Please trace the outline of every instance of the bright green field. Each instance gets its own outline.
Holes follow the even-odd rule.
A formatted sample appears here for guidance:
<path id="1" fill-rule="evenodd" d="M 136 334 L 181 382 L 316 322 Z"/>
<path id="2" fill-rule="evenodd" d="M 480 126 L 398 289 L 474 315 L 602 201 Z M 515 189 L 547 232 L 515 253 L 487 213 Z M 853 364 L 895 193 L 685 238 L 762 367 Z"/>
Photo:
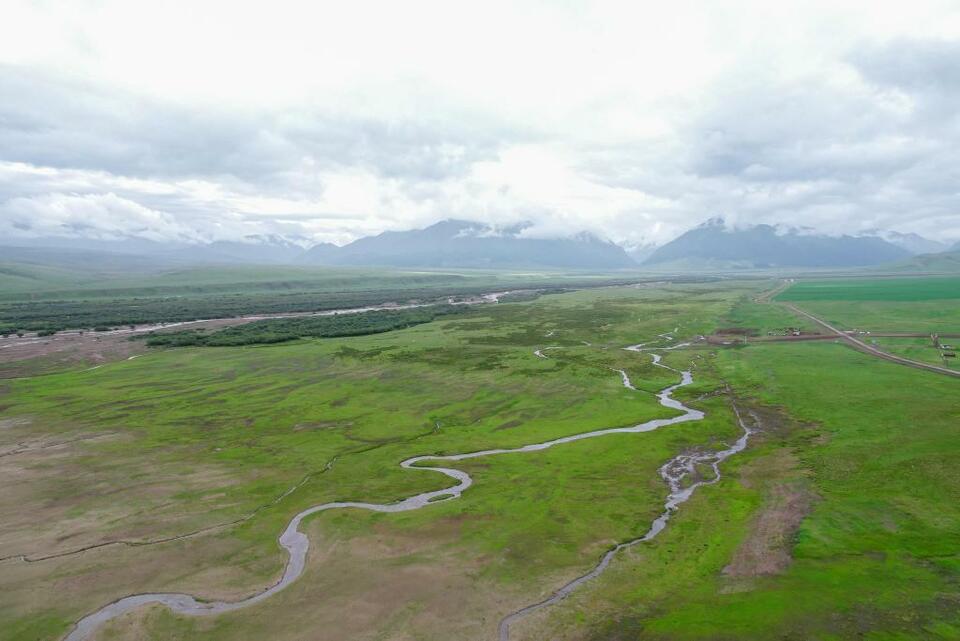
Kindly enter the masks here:
<path id="1" fill-rule="evenodd" d="M 153 607 L 109 624 L 98 639 L 300 640 L 305 639 L 494 639 L 500 616 L 541 598 L 590 567 L 611 544 L 641 535 L 660 511 L 667 491 L 656 470 L 671 457 L 692 449 L 718 449 L 738 436 L 728 393 L 762 418 L 763 430 L 743 453 L 723 463 L 721 481 L 702 488 L 678 511 L 661 537 L 619 556 L 604 575 L 556 606 L 516 626 L 513 641 L 559 639 L 598 641 L 653 639 L 951 639 L 960 636 L 960 440 L 958 381 L 885 362 L 832 343 L 754 344 L 720 352 L 703 347 L 667 352 L 665 363 L 695 369 L 696 383 L 677 394 L 708 418 L 643 434 L 608 436 L 528 454 L 504 455 L 462 462 L 476 483 L 461 499 L 394 516 L 346 510 L 322 513 L 305 523 L 312 545 L 305 574 L 290 588 L 256 606 L 226 615 L 193 620 Z M 178 541 L 141 546 L 114 546 L 35 563 L 0 561 L 0 639 L 58 639 L 81 615 L 123 595 L 143 591 L 187 591 L 210 598 L 240 598 L 276 580 L 285 560 L 274 540 L 293 513 L 330 500 L 388 501 L 450 484 L 440 475 L 401 470 L 396 463 L 408 456 L 513 446 L 670 415 L 650 393 L 676 381 L 676 375 L 621 347 L 676 329 L 678 338 L 692 338 L 720 327 L 776 327 L 792 320 L 782 307 L 749 302 L 772 282 L 591 290 L 496 306 L 397 332 L 260 347 L 171 349 L 89 371 L 8 382 L 0 392 L 0 443 L 4 448 L 36 441 L 47 448 L 1 458 L 0 557 L 64 552 L 111 539 L 152 540 L 256 515 L 242 522 Z M 787 558 L 775 571 L 734 576 L 723 571 L 758 539 Z M 806 496 L 797 529 L 776 530 L 776 508 L 784 495 Z M 626 368 L 640 392 L 625 390 L 611 368 Z M 544 346 L 561 347 L 542 360 L 531 353 Z M 108 435 L 56 446 L 74 437 Z"/>
<path id="2" fill-rule="evenodd" d="M 803 309 L 839 328 L 868 330 L 874 332 L 935 333 L 960 333 L 960 298 L 931 301 L 804 301 L 797 304 Z"/>
<path id="3" fill-rule="evenodd" d="M 917 278 L 885 278 L 853 280 L 807 281 L 797 282 L 785 291 L 776 296 L 776 300 L 783 301 L 837 300 L 848 301 L 921 301 L 960 298 L 960 277 L 921 277 Z"/>
<path id="4" fill-rule="evenodd" d="M 776 297 L 777 301 L 792 302 L 835 326 L 846 329 L 862 329 L 879 332 L 934 333 L 960 333 L 960 277 L 924 277 L 919 278 L 885 278 L 854 280 L 808 281 L 797 282 Z"/>

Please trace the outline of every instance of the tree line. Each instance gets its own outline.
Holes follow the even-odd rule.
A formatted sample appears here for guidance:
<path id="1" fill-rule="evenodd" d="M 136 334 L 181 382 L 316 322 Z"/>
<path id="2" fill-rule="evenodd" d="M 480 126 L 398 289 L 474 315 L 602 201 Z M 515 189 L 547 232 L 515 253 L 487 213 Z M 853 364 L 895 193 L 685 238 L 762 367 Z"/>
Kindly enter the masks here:
<path id="1" fill-rule="evenodd" d="M 354 336 L 387 332 L 430 322 L 438 318 L 465 312 L 467 305 L 433 305 L 427 307 L 398 310 L 377 310 L 355 313 L 263 320 L 213 331 L 193 330 L 159 333 L 152 333 L 147 336 L 147 345 L 171 347 L 192 346 L 235 346 L 279 343 L 305 338 L 322 338 Z"/>

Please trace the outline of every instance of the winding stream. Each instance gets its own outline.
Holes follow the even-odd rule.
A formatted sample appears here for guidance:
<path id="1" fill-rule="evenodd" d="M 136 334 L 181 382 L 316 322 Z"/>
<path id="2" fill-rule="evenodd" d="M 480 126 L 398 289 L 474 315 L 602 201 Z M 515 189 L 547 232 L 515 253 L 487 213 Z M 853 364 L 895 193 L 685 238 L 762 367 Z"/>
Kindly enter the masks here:
<path id="1" fill-rule="evenodd" d="M 304 571 L 309 539 L 299 529 L 301 522 L 308 516 L 331 509 L 352 508 L 391 513 L 420 509 L 428 505 L 456 499 L 473 484 L 473 480 L 466 472 L 451 468 L 422 464 L 428 462 L 452 462 L 502 454 L 541 451 L 558 445 L 611 434 L 641 433 L 680 423 L 701 420 L 704 414 L 681 403 L 671 396 L 674 391 L 693 382 L 692 374 L 689 370 L 679 371 L 662 364 L 660 354 L 650 352 L 655 364 L 680 374 L 682 381 L 667 387 L 656 394 L 662 406 L 682 412 L 679 416 L 665 419 L 654 419 L 632 426 L 596 430 L 514 448 L 499 448 L 445 456 L 423 455 L 404 460 L 399 464 L 405 469 L 438 472 L 455 480 L 456 484 L 448 488 L 421 493 L 396 503 L 382 504 L 350 501 L 325 503 L 311 507 L 295 515 L 278 539 L 279 544 L 288 551 L 289 557 L 282 579 L 268 588 L 241 601 L 200 601 L 191 595 L 174 593 L 148 593 L 124 597 L 79 620 L 73 630 L 65 637 L 65 641 L 87 641 L 101 624 L 146 604 L 163 604 L 176 614 L 195 616 L 213 615 L 245 608 L 269 598 L 295 581 Z M 720 478 L 719 465 L 723 460 L 744 449 L 751 430 L 740 420 L 744 433 L 735 444 L 722 451 L 679 455 L 660 468 L 660 473 L 671 489 L 663 511 L 642 537 L 622 543 L 608 551 L 591 571 L 567 583 L 546 599 L 518 610 L 504 618 L 499 625 L 499 641 L 508 641 L 510 626 L 524 616 L 562 600 L 581 585 L 602 573 L 619 551 L 651 539 L 664 529 L 673 511 L 690 497 L 698 486 L 714 483 Z M 695 473 L 697 465 L 711 465 L 715 475 L 711 480 L 700 480 L 684 487 L 684 480 Z M 613 370 L 620 374 L 624 387 L 635 390 L 625 370 Z M 624 349 L 637 352 L 648 351 L 642 343 Z M 546 358 L 545 348 L 534 353 L 541 358 Z M 685 344 L 677 344 L 662 349 L 675 349 Z M 663 340 L 673 340 L 670 335 L 660 335 Z"/>
<path id="2" fill-rule="evenodd" d="M 673 512 L 691 497 L 698 487 L 717 483 L 721 477 L 719 466 L 724 460 L 745 449 L 750 436 L 754 431 L 743 420 L 737 407 L 732 405 L 743 433 L 733 445 L 717 452 L 687 453 L 679 454 L 661 467 L 659 473 L 670 489 L 663 511 L 643 536 L 618 544 L 606 552 L 590 571 L 573 579 L 558 589 L 545 599 L 522 608 L 510 614 L 501 620 L 498 631 L 499 641 L 509 641 L 511 625 L 532 613 L 560 602 L 583 584 L 597 577 L 605 571 L 615 556 L 623 550 L 653 539 L 664 530 Z M 686 415 L 676 418 L 674 422 L 703 419 L 703 413 L 688 408 L 668 396 L 674 389 L 692 383 L 692 374 L 688 371 L 681 371 L 682 382 L 657 394 L 662 405 L 685 411 Z M 697 477 L 697 465 L 710 465 L 714 476 L 709 479 L 701 479 L 685 485 L 686 479 Z M 625 370 L 613 370 L 620 373 L 624 387 L 636 391 Z M 651 353 L 655 365 L 674 371 L 678 371 L 661 363 L 661 354 Z M 636 352 L 647 351 L 643 344 L 638 344 L 623 349 Z M 688 345 L 688 343 L 680 343 L 660 350 L 674 349 Z M 673 340 L 668 335 L 660 335 L 666 340 Z M 686 418 L 694 414 L 697 418 Z"/>

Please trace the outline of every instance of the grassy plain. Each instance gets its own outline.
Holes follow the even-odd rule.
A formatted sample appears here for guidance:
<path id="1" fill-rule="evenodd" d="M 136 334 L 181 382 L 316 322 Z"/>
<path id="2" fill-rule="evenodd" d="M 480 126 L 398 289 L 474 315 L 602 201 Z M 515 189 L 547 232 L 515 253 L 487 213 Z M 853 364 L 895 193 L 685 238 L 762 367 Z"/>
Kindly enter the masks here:
<path id="1" fill-rule="evenodd" d="M 681 336 L 706 332 L 746 287 L 719 292 L 708 286 L 583 291 L 522 303 L 486 307 L 464 316 L 381 335 L 300 342 L 281 346 L 166 350 L 89 371 L 7 382 L 2 399 L 5 443 L 29 449 L 7 458 L 12 490 L 5 495 L 1 556 L 25 554 L 32 559 L 116 540 L 145 543 L 241 519 L 259 509 L 255 517 L 184 540 L 148 545 L 114 545 L 35 563 L 4 562 L 0 638 L 55 638 L 83 613 L 124 594 L 144 590 L 191 590 L 208 597 L 238 597 L 264 587 L 278 576 L 285 560 L 274 539 L 292 514 L 314 503 L 347 498 L 388 501 L 449 483 L 440 475 L 400 470 L 396 463 L 412 454 L 457 452 L 529 443 L 601 427 L 627 425 L 669 414 L 652 395 L 625 390 L 611 367 L 626 367 L 640 389 L 653 392 L 675 380 L 675 375 L 620 347 L 678 328 Z M 486 604 L 483 618 L 470 613 L 426 627 L 442 637 L 454 630 L 482 639 L 494 620 L 557 579 L 581 571 L 606 545 L 635 533 L 655 516 L 666 492 L 655 468 L 684 448 L 735 434 L 723 400 L 704 400 L 712 419 L 638 437 L 613 437 L 535 456 L 511 456 L 467 463 L 478 483 L 462 500 L 392 517 L 348 511 L 320 515 L 308 526 L 315 541 L 353 550 L 355 540 L 373 546 L 354 563 L 415 564 L 423 558 L 450 558 L 439 571 L 455 576 L 470 567 L 460 594 L 501 594 Z M 288 591 L 248 612 L 197 621 L 156 615 L 184 637 L 261 638 L 265 622 L 283 620 L 292 600 L 309 598 L 330 579 L 317 556 L 318 566 Z M 350 593 L 363 604 L 372 585 L 399 578 L 370 573 L 315 615 L 336 618 Z M 458 536 L 413 556 L 371 539 L 431 541 L 445 532 Z M 401 596 L 375 605 L 378 613 L 413 607 Z M 548 360 L 535 358 L 532 351 L 547 344 L 565 348 Z M 705 374 L 689 395 L 711 392 L 718 383 Z M 368 636 L 385 623 L 371 620 L 355 629 Z M 293 626 L 271 638 L 304 638 Z M 327 638 L 345 638 L 332 618 Z M 117 626 L 151 625 L 138 617 Z M 669 356 L 684 365 L 692 354 Z M 297 489 L 274 505 L 273 501 L 295 485 Z"/>
<path id="2" fill-rule="evenodd" d="M 511 454 L 462 462 L 476 483 L 461 499 L 394 516 L 342 509 L 317 515 L 305 524 L 312 543 L 306 572 L 293 586 L 257 606 L 214 618 L 183 618 L 157 607 L 135 612 L 106 626 L 99 639 L 493 639 L 500 616 L 546 595 L 593 565 L 605 548 L 643 533 L 660 510 L 667 491 L 656 469 L 679 452 L 720 447 L 738 436 L 727 386 L 743 411 L 756 413 L 762 429 L 745 452 L 723 463 L 720 482 L 700 489 L 659 538 L 619 556 L 608 572 L 562 603 L 516 626 L 513 640 L 754 639 L 948 639 L 960 636 L 960 495 L 957 381 L 876 359 L 833 343 L 779 343 L 716 350 L 701 346 L 666 353 L 666 363 L 695 369 L 696 383 L 677 395 L 709 418 L 644 434 L 607 436 L 531 454 Z M 56 639 L 83 613 L 130 592 L 176 590 L 214 598 L 242 598 L 277 579 L 285 558 L 274 541 L 288 519 L 306 506 L 338 499 L 387 501 L 449 484 L 437 474 L 402 470 L 396 464 L 407 456 L 512 446 L 669 415 L 650 394 L 677 379 L 644 356 L 618 348 L 675 329 L 682 339 L 730 326 L 774 328 L 799 322 L 781 306 L 751 302 L 771 282 L 595 289 L 478 309 L 457 317 L 384 334 L 251 347 L 170 349 L 85 372 L 6 382 L 0 397 L 0 447 L 28 449 L 5 457 L 0 479 L 8 489 L 0 503 L 0 556 L 60 553 L 118 538 L 142 541 L 245 519 L 183 540 L 140 546 L 110 546 L 32 564 L 13 559 L 0 563 L 0 639 Z M 641 392 L 625 390 L 611 367 L 625 367 Z M 551 359 L 537 359 L 532 351 L 552 345 Z"/>

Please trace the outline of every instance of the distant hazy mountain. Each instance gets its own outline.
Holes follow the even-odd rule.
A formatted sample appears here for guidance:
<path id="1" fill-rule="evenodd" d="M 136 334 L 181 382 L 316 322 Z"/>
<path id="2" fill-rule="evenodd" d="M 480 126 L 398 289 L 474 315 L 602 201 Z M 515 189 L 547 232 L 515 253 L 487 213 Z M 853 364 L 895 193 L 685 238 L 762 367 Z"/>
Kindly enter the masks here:
<path id="1" fill-rule="evenodd" d="M 950 249 L 949 244 L 929 239 L 914 233 L 902 233 L 894 231 L 871 230 L 860 235 L 863 236 L 875 236 L 904 249 L 913 254 L 931 254 L 946 251 Z"/>
<path id="2" fill-rule="evenodd" d="M 712 219 L 661 247 L 643 243 L 624 248 L 585 232 L 562 238 L 531 238 L 524 235 L 525 224 L 499 229 L 483 223 L 460 220 L 445 220 L 423 229 L 384 233 L 359 239 L 342 247 L 325 242 L 304 250 L 307 239 L 268 235 L 251 235 L 238 240 L 207 243 L 161 242 L 134 237 L 117 240 L 103 240 L 68 237 L 4 239 L 0 252 L 0 263 L 19 262 L 63 267 L 84 266 L 106 269 L 146 269 L 200 265 L 304 265 L 422 267 L 615 269 L 643 265 L 692 270 L 768 267 L 849 267 L 901 262 L 915 254 L 942 252 L 946 244 L 911 234 L 875 230 L 861 236 L 824 236 L 809 230 L 791 230 L 764 225 L 731 229 L 720 219 Z"/>
<path id="3" fill-rule="evenodd" d="M 45 236 L 41 237 L 4 239 L 3 244 L 7 247 L 47 249 L 64 249 L 83 252 L 105 252 L 113 254 L 123 254 L 134 255 L 142 257 L 189 247 L 186 243 L 172 242 L 163 243 L 139 237 L 130 237 L 114 240 L 103 240 L 72 236 Z M 38 256 L 43 252 L 35 252 Z"/>
<path id="4" fill-rule="evenodd" d="M 251 235 L 240 241 L 219 241 L 203 244 L 191 244 L 184 242 L 161 242 L 133 237 L 117 240 L 102 240 L 71 237 L 49 237 L 10 239 L 0 255 L 10 260 L 57 265 L 100 262 L 106 265 L 124 265 L 153 266 L 199 264 L 291 264 L 305 251 L 303 247 L 283 237 Z"/>
<path id="5" fill-rule="evenodd" d="M 179 257 L 200 262 L 259 264 L 291 264 L 305 251 L 303 247 L 281 237 L 273 236 L 248 236 L 242 241 L 218 241 L 203 245 L 194 245 L 176 250 L 174 253 Z"/>
<path id="6" fill-rule="evenodd" d="M 635 265 L 622 247 L 587 233 L 581 233 L 571 237 L 548 239 L 522 237 L 523 225 L 500 230 L 482 223 L 459 220 L 445 220 L 424 229 L 395 232 L 385 232 L 375 236 L 365 237 L 339 248 L 326 244 L 312 248 L 301 258 L 303 262 L 331 265 L 370 265 L 408 267 L 458 267 L 491 268 L 543 267 L 578 268 L 621 268 Z"/>
<path id="7" fill-rule="evenodd" d="M 305 263 L 322 265 L 334 263 L 341 249 L 340 247 L 332 243 L 321 243 L 311 247 L 297 258 L 297 263 Z"/>
<path id="8" fill-rule="evenodd" d="M 715 266 L 725 264 L 732 267 L 844 267 L 874 265 L 902 260 L 912 255 L 908 251 L 878 237 L 826 236 L 792 230 L 782 230 L 769 225 L 760 225 L 738 229 L 729 229 L 721 218 L 714 218 L 660 247 L 645 261 L 645 265 L 681 264 L 687 267 L 703 264 Z"/>

